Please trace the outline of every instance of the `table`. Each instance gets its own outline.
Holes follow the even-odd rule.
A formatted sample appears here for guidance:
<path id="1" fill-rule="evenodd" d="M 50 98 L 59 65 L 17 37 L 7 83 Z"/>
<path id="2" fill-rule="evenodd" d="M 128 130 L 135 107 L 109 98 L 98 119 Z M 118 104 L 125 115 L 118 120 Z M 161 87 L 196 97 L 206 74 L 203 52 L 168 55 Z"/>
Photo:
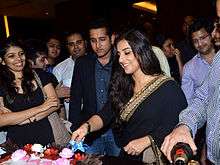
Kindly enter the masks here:
<path id="1" fill-rule="evenodd" d="M 100 159 L 103 161 L 103 165 L 143 165 L 143 163 L 138 161 L 130 160 L 123 159 L 118 157 L 108 156 L 104 156 L 104 157 Z"/>

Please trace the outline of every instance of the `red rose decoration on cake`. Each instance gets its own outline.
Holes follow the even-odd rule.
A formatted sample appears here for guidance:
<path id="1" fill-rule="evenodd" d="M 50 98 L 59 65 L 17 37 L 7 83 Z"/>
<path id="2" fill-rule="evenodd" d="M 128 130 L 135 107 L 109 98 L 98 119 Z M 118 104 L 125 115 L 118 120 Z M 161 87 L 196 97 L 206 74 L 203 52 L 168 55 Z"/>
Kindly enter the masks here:
<path id="1" fill-rule="evenodd" d="M 44 152 L 44 158 L 48 159 L 55 160 L 59 158 L 59 154 L 58 156 L 59 150 L 57 148 L 53 147 L 51 147 L 47 148 Z"/>
<path id="2" fill-rule="evenodd" d="M 23 151 L 24 150 L 29 154 L 33 153 L 32 152 L 32 149 L 31 149 L 33 145 L 31 144 L 27 144 L 23 147 Z"/>
<path id="3" fill-rule="evenodd" d="M 85 162 L 90 162 L 92 161 L 90 157 L 86 156 L 87 155 L 79 150 L 78 150 L 74 152 L 72 149 L 68 148 L 62 148 L 62 151 L 60 148 L 52 146 L 51 147 L 45 146 L 45 147 L 40 144 L 26 144 L 22 149 L 18 149 L 7 157 L 7 159 L 0 158 L 0 162 L 11 164 L 11 163 L 15 164 L 30 165 L 77 165 L 78 163 Z"/>

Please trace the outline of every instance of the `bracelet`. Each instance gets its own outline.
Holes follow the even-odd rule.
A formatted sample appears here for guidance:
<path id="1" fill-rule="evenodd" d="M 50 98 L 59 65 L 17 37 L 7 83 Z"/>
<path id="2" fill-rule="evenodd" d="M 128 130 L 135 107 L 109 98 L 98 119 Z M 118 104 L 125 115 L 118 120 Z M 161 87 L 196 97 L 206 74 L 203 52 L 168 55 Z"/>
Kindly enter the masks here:
<path id="1" fill-rule="evenodd" d="M 84 123 L 87 124 L 88 128 L 87 126 L 87 133 L 88 135 L 91 131 L 91 126 L 89 122 L 88 121 Z"/>

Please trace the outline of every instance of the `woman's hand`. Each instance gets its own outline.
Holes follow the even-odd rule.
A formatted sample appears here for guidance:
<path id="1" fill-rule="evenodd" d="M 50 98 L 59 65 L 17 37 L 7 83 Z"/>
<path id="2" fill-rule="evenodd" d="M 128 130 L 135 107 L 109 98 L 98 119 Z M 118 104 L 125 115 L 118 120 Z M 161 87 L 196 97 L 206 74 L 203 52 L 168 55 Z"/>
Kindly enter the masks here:
<path id="1" fill-rule="evenodd" d="M 145 148 L 147 148 L 150 144 L 150 140 L 147 135 L 146 137 L 145 135 L 145 137 L 137 139 L 131 141 L 124 147 L 124 151 L 128 153 L 126 154 L 134 155 L 138 155 L 142 152 L 143 152 Z"/>
<path id="2" fill-rule="evenodd" d="M 180 53 L 179 49 L 175 48 L 174 52 L 176 59 L 176 60 L 178 63 L 182 63 L 181 51 Z"/>
<path id="3" fill-rule="evenodd" d="M 50 98 L 49 98 L 46 100 L 45 101 L 41 106 L 42 106 L 42 111 L 46 111 L 53 107 L 58 107 L 59 105 L 58 106 L 59 102 L 58 99 L 56 97 L 52 97 Z"/>
<path id="4" fill-rule="evenodd" d="M 0 114 L 8 113 L 12 111 L 11 110 L 3 106 L 0 106 Z"/>
<path id="5" fill-rule="evenodd" d="M 176 48 L 173 46 L 172 45 L 173 51 L 174 56 L 175 54 L 176 61 L 178 65 L 180 78 L 182 78 L 183 71 L 183 67 L 182 56 L 180 50 Z"/>
<path id="6" fill-rule="evenodd" d="M 75 141 L 79 141 L 78 142 L 84 139 L 85 135 L 86 136 L 88 132 L 88 125 L 89 124 L 85 123 L 84 124 L 80 126 L 77 130 L 72 133 L 72 138 L 71 139 Z"/>

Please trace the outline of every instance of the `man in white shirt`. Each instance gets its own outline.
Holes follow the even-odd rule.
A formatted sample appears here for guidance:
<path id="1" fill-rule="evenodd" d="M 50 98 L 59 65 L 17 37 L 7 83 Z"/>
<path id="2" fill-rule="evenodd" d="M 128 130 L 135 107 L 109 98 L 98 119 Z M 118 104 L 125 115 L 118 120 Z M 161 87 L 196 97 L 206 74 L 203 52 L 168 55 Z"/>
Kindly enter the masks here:
<path id="1" fill-rule="evenodd" d="M 72 79 L 73 69 L 74 71 L 75 60 L 79 57 L 85 55 L 86 51 L 86 42 L 83 36 L 80 32 L 72 32 L 68 34 L 66 39 L 67 41 L 66 45 L 70 55 L 70 57 L 60 63 L 56 66 L 54 67 L 53 72 L 60 84 L 61 85 L 64 87 L 68 87 L 69 89 L 69 94 L 70 92 L 70 88 Z M 69 98 L 65 98 L 64 101 L 64 103 L 66 115 L 67 120 L 68 120 L 69 108 Z"/>

